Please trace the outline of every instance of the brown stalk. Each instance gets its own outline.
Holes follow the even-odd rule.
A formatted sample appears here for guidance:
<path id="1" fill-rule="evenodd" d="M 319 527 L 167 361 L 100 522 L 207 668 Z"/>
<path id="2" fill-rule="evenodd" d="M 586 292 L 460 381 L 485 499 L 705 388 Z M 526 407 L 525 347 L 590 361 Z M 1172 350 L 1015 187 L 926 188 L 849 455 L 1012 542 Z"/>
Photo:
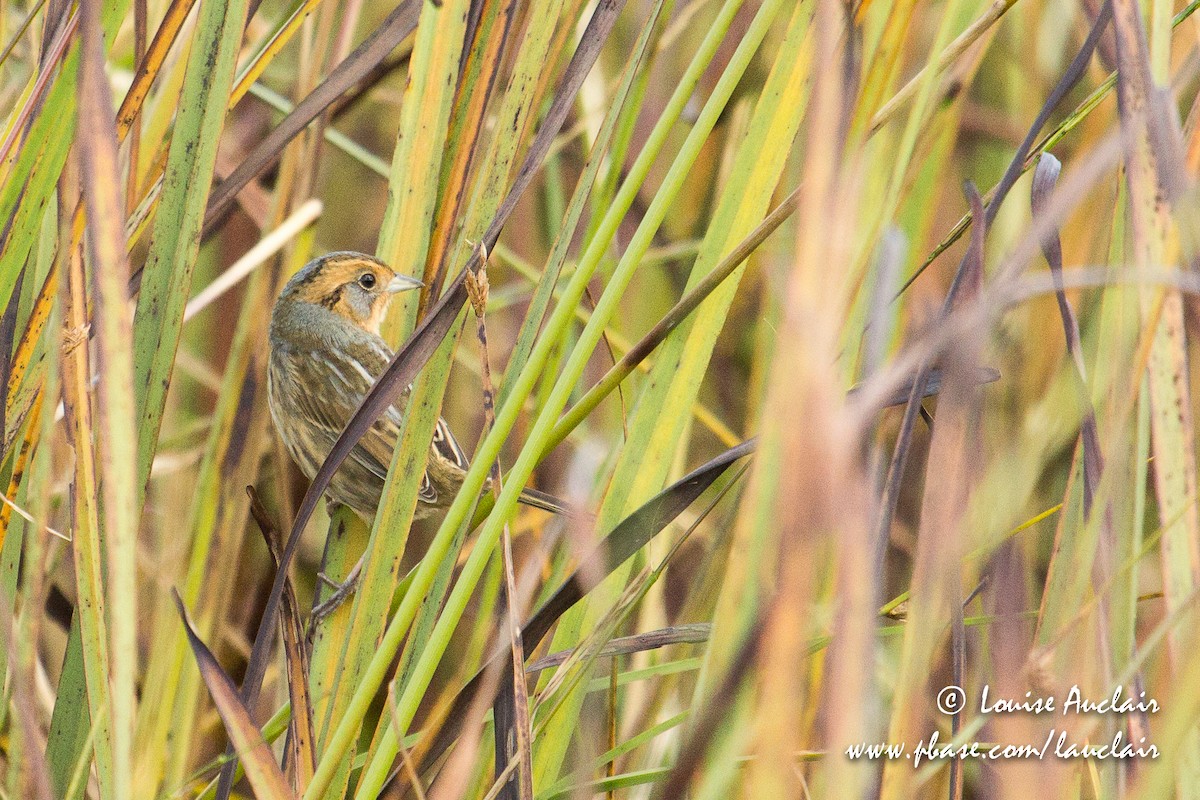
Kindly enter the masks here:
<path id="1" fill-rule="evenodd" d="M 285 584 L 281 610 L 280 625 L 287 670 L 287 682 L 291 711 L 285 750 L 287 765 L 293 788 L 298 795 L 303 794 L 315 769 L 316 757 L 311 698 L 309 694 L 309 654 L 306 644 L 305 626 L 293 584 L 289 578 Z M 253 486 L 247 486 L 246 490 L 250 500 L 250 509 L 277 567 L 281 553 L 281 535 Z"/>
<path id="2" fill-rule="evenodd" d="M 498 796 L 504 800 L 532 800 L 532 734 L 530 720 L 528 691 L 524 669 L 525 654 L 519 621 L 526 599 L 518 596 L 513 561 L 510 530 L 506 523 L 502 539 L 502 558 L 504 574 L 503 614 L 504 626 L 508 636 L 510 660 L 493 704 L 496 781 L 504 781 Z M 495 393 L 490 370 L 485 319 L 488 290 L 486 267 L 488 255 L 481 244 L 477 254 L 481 264 L 477 273 L 467 273 L 466 280 L 469 299 L 477 319 L 477 335 L 481 352 L 484 416 L 484 435 L 495 424 L 494 401 Z M 500 494 L 502 477 L 498 459 L 492 466 L 492 490 L 495 497 Z"/>

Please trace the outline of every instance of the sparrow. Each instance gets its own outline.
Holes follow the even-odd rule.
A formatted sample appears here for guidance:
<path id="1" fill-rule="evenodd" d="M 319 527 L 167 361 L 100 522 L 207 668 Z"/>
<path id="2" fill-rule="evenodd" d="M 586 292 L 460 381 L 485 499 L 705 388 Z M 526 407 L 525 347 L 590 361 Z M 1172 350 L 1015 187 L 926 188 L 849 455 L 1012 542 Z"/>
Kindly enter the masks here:
<path id="1" fill-rule="evenodd" d="M 269 328 L 268 399 L 273 423 L 291 458 L 311 481 L 364 397 L 393 357 L 393 352 L 380 335 L 380 326 L 393 295 L 423 286 L 419 280 L 398 273 L 376 258 L 356 252 L 338 251 L 311 260 L 287 282 L 274 305 Z M 408 398 L 411 386 L 381 416 L 361 438 L 331 480 L 326 493 L 333 501 L 347 505 L 369 522 L 375 515 L 400 431 L 403 404 Z M 415 512 L 417 519 L 445 512 L 460 488 L 470 461 L 443 419 L 436 424 Z M 520 499 L 526 504 L 557 513 L 565 511 L 561 503 L 539 492 L 525 489 Z"/>

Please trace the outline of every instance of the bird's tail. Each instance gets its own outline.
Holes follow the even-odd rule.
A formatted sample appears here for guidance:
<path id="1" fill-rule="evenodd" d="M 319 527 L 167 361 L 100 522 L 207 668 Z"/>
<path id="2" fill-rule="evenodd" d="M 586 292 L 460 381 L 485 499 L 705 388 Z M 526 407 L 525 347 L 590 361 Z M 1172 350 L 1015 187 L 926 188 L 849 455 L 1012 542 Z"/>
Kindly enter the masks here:
<path id="1" fill-rule="evenodd" d="M 571 514 L 570 509 L 564 501 L 552 495 L 532 489 L 525 488 L 518 499 L 521 503 L 557 514 Z"/>

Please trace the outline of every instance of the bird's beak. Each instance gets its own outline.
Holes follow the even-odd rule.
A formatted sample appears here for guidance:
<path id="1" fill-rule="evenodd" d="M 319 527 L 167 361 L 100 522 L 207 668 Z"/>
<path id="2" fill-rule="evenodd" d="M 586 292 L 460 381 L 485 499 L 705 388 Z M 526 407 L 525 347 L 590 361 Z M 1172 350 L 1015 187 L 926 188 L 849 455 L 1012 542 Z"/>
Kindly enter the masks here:
<path id="1" fill-rule="evenodd" d="M 409 276 L 401 274 L 396 274 L 389 282 L 386 287 L 386 291 L 393 294 L 422 287 L 424 285 L 421 281 Z"/>

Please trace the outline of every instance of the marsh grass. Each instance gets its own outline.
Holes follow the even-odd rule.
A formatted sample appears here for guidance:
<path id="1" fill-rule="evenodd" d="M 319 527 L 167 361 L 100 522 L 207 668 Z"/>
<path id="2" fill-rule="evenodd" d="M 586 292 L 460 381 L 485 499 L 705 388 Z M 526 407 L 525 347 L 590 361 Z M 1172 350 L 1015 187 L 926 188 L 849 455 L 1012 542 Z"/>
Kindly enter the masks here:
<path id="1" fill-rule="evenodd" d="M 0 633 L 3 798 L 259 798 L 1200 797 L 1200 672 L 1195 605 L 1200 566 L 1194 414 L 1197 123 L 1194 3 L 867 2 L 851 6 L 817 0 L 458 0 L 389 2 L 116 0 L 0 4 L 0 431 Z M 268 311 L 284 280 L 313 256 L 330 249 L 370 250 L 426 285 L 396 305 L 384 328 L 399 350 L 310 486 L 274 439 L 264 392 Z M 376 416 L 411 383 L 413 395 L 374 523 L 321 502 L 329 475 Z M 1051 728 L 1075 745 L 1132 741 L 1155 758 L 849 759 L 848 748 L 886 742 L 1041 744 Z M 464 488 L 442 520 L 412 523 L 419 481 L 439 412 L 475 454 Z M 1145 693 L 1158 710 L 1059 716 L 982 711 L 980 697 L 1065 699 L 1074 685 L 1088 699 Z M 315 606 L 365 552 L 365 578 L 350 600 L 318 621 Z M 565 497 L 574 512 L 558 518 L 516 504 L 526 485 Z M 963 687 L 966 706 L 945 714 L 935 700 L 947 685 Z"/>

